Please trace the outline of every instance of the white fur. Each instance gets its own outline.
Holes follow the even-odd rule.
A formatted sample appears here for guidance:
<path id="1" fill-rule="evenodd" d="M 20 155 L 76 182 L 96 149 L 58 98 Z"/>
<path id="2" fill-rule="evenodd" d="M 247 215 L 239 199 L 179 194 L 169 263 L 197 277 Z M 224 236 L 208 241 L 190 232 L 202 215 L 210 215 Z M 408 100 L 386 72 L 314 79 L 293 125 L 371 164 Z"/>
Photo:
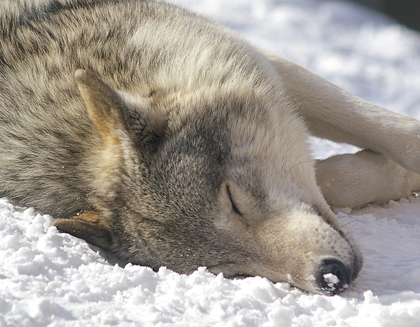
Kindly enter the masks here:
<path id="1" fill-rule="evenodd" d="M 387 110 L 355 96 L 351 95 L 333 84 L 288 60 L 272 54 L 267 55 L 283 79 L 284 85 L 288 96 L 305 120 L 311 134 L 338 142 L 348 143 L 362 148 L 366 150 L 358 154 L 339 156 L 318 162 L 316 166 L 318 183 L 328 203 L 337 207 L 350 207 L 359 206 L 371 202 L 379 203 L 407 196 L 420 189 L 420 122 L 416 120 Z"/>

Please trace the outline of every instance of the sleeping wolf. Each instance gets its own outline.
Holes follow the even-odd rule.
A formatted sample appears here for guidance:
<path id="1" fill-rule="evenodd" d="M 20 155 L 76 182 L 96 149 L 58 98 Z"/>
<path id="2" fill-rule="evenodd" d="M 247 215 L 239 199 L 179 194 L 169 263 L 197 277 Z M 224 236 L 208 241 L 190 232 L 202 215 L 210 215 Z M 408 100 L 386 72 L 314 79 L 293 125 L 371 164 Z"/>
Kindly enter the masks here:
<path id="1" fill-rule="evenodd" d="M 146 0 L 34 0 L 25 3 L 10 0 L 0 4 L 0 195 L 19 205 L 32 206 L 57 218 L 52 224 L 60 231 L 70 233 L 104 250 L 123 264 L 129 262 L 158 268 L 162 265 L 181 273 L 190 273 L 200 266 L 230 278 L 241 276 L 263 276 L 274 282 L 286 281 L 303 290 L 331 295 L 343 292 L 357 276 L 362 266 L 362 256 L 350 236 L 343 232 L 329 206 L 358 206 L 371 201 L 381 202 L 406 196 L 420 188 L 420 122 L 392 113 L 353 96 L 286 59 L 256 49 L 225 27 L 173 5 Z M 315 163 L 306 144 L 309 134 L 355 145 L 366 149 L 354 155 L 338 156 Z"/>

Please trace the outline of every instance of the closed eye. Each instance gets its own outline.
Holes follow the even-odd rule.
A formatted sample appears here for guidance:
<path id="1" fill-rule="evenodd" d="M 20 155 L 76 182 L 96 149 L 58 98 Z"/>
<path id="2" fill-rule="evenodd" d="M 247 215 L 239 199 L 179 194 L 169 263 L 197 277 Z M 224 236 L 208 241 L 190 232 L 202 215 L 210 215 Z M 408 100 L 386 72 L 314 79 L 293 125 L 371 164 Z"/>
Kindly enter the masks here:
<path id="1" fill-rule="evenodd" d="M 233 212 L 241 216 L 243 216 L 243 215 L 239 209 L 238 208 L 234 201 L 230 190 L 229 185 L 227 185 L 226 188 L 227 193 L 229 198 L 232 205 L 232 208 Z"/>

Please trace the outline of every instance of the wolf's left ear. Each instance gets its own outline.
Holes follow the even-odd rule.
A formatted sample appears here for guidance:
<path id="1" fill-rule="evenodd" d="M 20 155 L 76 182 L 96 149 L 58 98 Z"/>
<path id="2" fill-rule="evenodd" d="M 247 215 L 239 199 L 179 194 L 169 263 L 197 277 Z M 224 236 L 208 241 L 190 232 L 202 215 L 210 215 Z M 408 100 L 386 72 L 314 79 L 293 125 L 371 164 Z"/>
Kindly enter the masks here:
<path id="1" fill-rule="evenodd" d="M 86 105 L 89 117 L 98 131 L 105 146 L 117 145 L 119 142 L 119 130 L 126 130 L 138 141 L 145 141 L 154 136 L 163 134 L 165 119 L 165 113 L 152 109 L 146 100 L 132 96 L 128 94 L 115 89 L 104 81 L 98 75 L 83 69 L 78 69 L 75 74 L 75 79 L 83 99 Z"/>
<path id="2" fill-rule="evenodd" d="M 67 233 L 84 240 L 93 245 L 106 250 L 110 250 L 115 240 L 115 236 L 110 222 L 102 217 L 99 211 L 90 210 L 72 218 L 62 218 L 53 220 L 52 225 L 56 227 L 59 232 Z"/>

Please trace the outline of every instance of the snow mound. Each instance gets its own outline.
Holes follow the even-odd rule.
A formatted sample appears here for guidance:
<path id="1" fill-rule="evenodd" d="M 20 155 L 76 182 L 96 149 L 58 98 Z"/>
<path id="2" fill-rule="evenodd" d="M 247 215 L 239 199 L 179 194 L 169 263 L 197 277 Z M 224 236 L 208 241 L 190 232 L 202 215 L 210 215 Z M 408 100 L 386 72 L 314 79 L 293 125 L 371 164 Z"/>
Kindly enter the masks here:
<path id="1" fill-rule="evenodd" d="M 305 293 L 284 283 L 273 284 L 266 279 L 258 277 L 239 280 L 224 279 L 222 275 L 214 276 L 202 268 L 190 275 L 181 275 L 164 268 L 155 273 L 148 267 L 129 265 L 124 268 L 109 265 L 99 254 L 94 252 L 85 242 L 66 234 L 59 234 L 54 227 L 49 227 L 51 216 L 37 214 L 34 210 L 14 207 L 5 200 L 0 200 L 0 312 L 0 326 L 96 326 L 115 325 L 134 326 L 140 323 L 151 326 L 324 326 L 332 325 L 363 326 L 417 326 L 420 319 L 420 227 L 418 223 L 420 208 L 420 198 L 413 198 L 392 202 L 386 206 L 371 206 L 346 214 L 339 212 L 338 217 L 359 242 L 364 252 L 366 263 L 357 281 L 342 295 L 330 297 Z M 332 275 L 324 277 L 334 285 L 336 276 Z"/>

